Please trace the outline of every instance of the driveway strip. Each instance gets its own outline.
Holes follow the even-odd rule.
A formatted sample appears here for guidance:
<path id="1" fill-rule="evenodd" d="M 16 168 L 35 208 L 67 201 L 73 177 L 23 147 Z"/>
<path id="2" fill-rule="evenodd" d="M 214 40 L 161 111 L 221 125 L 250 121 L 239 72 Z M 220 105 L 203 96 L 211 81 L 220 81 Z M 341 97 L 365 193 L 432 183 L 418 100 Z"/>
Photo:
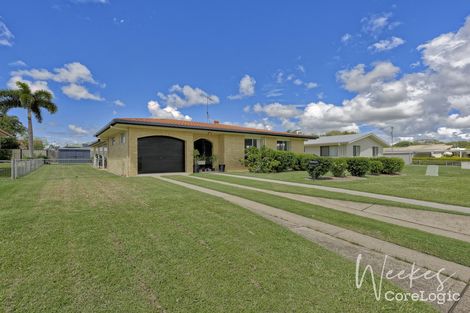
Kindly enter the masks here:
<path id="1" fill-rule="evenodd" d="M 426 211 L 379 205 L 332 199 L 280 192 L 216 180 L 209 179 L 196 176 L 192 176 L 192 178 L 234 187 L 261 192 L 290 199 L 324 207 L 340 211 L 401 226 L 415 229 L 443 236 L 468 242 L 470 243 L 470 216 L 453 215 L 445 213 Z"/>
<path id="2" fill-rule="evenodd" d="M 470 214 L 470 208 L 468 207 L 433 202 L 413 199 L 399 197 L 365 192 L 346 189 L 309 184 L 307 184 L 268 179 L 256 177 L 252 177 L 240 175 L 233 175 L 215 172 L 211 174 L 217 175 L 230 176 L 228 177 L 248 179 L 267 182 L 300 187 L 316 189 L 327 191 L 366 197 L 372 198 L 392 201 L 409 204 L 416 205 L 450 211 L 454 211 L 459 212 L 466 213 Z"/>

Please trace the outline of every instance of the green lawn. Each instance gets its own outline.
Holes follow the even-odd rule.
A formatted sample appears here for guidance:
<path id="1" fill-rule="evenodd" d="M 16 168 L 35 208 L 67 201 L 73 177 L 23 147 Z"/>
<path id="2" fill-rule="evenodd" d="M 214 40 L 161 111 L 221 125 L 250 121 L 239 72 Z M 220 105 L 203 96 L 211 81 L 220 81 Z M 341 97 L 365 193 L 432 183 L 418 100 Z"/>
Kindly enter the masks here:
<path id="1" fill-rule="evenodd" d="M 176 180 L 190 183 L 241 197 L 281 209 L 310 218 L 338 226 L 348 229 L 402 246 L 447 260 L 467 266 L 470 266 L 470 243 L 405 227 L 395 225 L 347 213 L 278 196 L 271 195 L 263 192 L 255 191 L 199 180 L 195 178 L 186 176 L 172 176 L 171 178 Z"/>
<path id="2" fill-rule="evenodd" d="M 293 172 L 259 174 L 243 172 L 244 173 L 229 173 L 231 174 L 252 176 L 285 181 L 328 186 L 375 193 L 416 199 L 444 203 L 466 206 L 470 206 L 470 170 L 466 170 L 456 167 L 447 167 L 441 166 L 439 169 L 439 177 L 431 177 L 425 176 L 426 166 L 406 166 L 401 175 L 390 176 L 386 175 L 374 176 L 368 176 L 364 179 L 339 181 L 335 181 L 326 179 L 314 180 L 310 179 L 308 173 L 303 171 Z"/>
<path id="3" fill-rule="evenodd" d="M 81 165 L 70 166 L 46 165 L 30 175 L 14 181 L 3 181 L 0 185 L 0 311 L 7 312 L 300 312 L 434 312 L 433 308 L 423 303 L 376 301 L 369 282 L 359 290 L 354 287 L 354 264 L 246 210 L 222 200 L 149 177 L 122 178 Z M 398 290 L 386 282 L 385 289 Z"/>
<path id="4" fill-rule="evenodd" d="M 0 161 L 0 179 L 10 178 L 11 176 L 11 164 L 9 163 L 1 163 Z"/>
<path id="5" fill-rule="evenodd" d="M 234 175 L 230 176 L 224 175 L 215 175 L 208 173 L 193 174 L 197 176 L 217 181 L 221 181 L 243 185 L 257 188 L 289 193 L 306 195 L 310 196 L 349 201 L 358 202 L 381 205 L 400 207 L 414 209 L 447 213 L 451 213 L 459 215 L 470 215 L 470 214 L 457 211 L 452 211 L 426 207 L 410 204 L 361 196 L 351 195 L 340 192 L 331 192 L 313 188 L 284 185 L 274 182 L 259 181 L 241 178 Z"/>

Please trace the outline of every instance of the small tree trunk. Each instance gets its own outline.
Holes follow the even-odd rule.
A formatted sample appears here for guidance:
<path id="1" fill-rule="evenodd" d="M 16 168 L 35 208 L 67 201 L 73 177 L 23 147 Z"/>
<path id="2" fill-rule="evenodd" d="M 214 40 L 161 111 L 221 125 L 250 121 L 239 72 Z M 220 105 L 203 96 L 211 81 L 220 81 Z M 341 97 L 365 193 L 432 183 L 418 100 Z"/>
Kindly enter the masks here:
<path id="1" fill-rule="evenodd" d="M 34 145 L 33 136 L 32 116 L 32 112 L 31 109 L 28 109 L 28 139 L 29 157 L 32 158 L 33 158 Z"/>

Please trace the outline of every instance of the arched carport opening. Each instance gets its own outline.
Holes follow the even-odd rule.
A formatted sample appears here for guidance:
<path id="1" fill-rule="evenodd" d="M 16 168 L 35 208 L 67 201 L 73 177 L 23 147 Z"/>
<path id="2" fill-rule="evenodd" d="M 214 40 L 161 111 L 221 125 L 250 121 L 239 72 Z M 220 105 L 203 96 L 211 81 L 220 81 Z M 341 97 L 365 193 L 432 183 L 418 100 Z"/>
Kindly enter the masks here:
<path id="1" fill-rule="evenodd" d="M 208 168 L 212 169 L 213 166 L 212 161 L 212 144 L 209 140 L 202 138 L 195 141 L 194 142 L 194 150 L 198 150 L 200 157 L 205 158 L 205 164 L 203 165 L 198 165 L 203 169 L 208 169 Z"/>

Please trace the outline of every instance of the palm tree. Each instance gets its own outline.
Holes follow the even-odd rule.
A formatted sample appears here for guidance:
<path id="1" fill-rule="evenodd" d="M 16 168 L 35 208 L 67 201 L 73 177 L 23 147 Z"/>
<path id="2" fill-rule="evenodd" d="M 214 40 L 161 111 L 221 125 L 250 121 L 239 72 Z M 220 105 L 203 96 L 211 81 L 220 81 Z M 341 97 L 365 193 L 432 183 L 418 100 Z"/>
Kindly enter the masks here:
<path id="1" fill-rule="evenodd" d="M 42 121 L 42 116 L 41 109 L 45 109 L 51 113 L 55 113 L 57 110 L 57 105 L 52 102 L 53 95 L 49 91 L 43 90 L 32 92 L 28 84 L 19 81 L 15 83 L 19 89 L 12 89 L 0 90 L 0 111 L 4 113 L 13 108 L 23 108 L 27 110 L 28 126 L 28 140 L 29 156 L 33 157 L 33 135 L 32 114 L 40 124 Z"/>

